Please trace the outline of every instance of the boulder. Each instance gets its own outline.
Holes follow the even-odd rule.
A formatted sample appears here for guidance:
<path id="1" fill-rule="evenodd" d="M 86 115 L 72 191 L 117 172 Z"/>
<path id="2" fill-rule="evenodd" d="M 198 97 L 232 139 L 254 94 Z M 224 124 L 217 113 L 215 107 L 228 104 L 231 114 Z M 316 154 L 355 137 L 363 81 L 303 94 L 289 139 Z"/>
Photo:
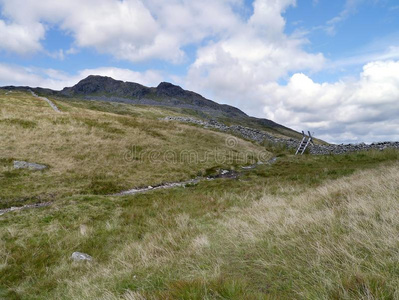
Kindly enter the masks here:
<path id="1" fill-rule="evenodd" d="M 16 169 L 23 169 L 38 170 L 42 170 L 47 168 L 47 166 L 45 165 L 35 163 L 31 163 L 24 161 L 15 161 L 13 162 L 15 170 Z"/>
<path id="2" fill-rule="evenodd" d="M 78 252 L 74 252 L 71 257 L 74 261 L 91 261 L 94 259 L 89 255 L 84 253 Z"/>

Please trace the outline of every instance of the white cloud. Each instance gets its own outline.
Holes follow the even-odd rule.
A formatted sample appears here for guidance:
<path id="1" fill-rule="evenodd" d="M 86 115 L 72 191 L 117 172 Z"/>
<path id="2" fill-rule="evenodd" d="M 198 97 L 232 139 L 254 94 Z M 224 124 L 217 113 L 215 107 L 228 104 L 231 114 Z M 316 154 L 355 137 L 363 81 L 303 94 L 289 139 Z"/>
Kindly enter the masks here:
<path id="1" fill-rule="evenodd" d="M 295 4 L 295 1 L 286 0 L 282 1 L 274 0 L 256 0 L 254 4 L 254 12 L 250 19 L 235 32 L 217 42 L 198 49 L 196 61 L 191 65 L 185 84 L 192 89 L 204 92 L 210 97 L 217 99 L 222 99 L 234 105 L 238 105 L 243 109 L 252 113 L 260 103 L 258 99 L 262 99 L 262 91 L 259 87 L 267 83 L 275 81 L 285 77 L 291 72 L 302 70 L 309 70 L 316 71 L 322 68 L 325 60 L 322 54 L 311 54 L 306 52 L 301 48 L 308 42 L 302 38 L 285 36 L 284 31 L 285 21 L 281 16 L 282 12 L 290 6 Z"/>
<path id="2" fill-rule="evenodd" d="M 368 51 L 367 53 L 363 53 L 356 55 L 350 56 L 334 61 L 333 61 L 328 64 L 328 68 L 343 68 L 356 65 L 361 65 L 371 61 L 375 61 L 392 60 L 399 59 L 399 46 L 393 46 L 392 44 L 398 45 L 396 41 L 393 40 L 388 42 L 390 44 L 380 46 L 381 49 Z"/>
<path id="3" fill-rule="evenodd" d="M 95 75 L 108 76 L 118 80 L 134 82 L 149 86 L 156 86 L 162 81 L 163 77 L 159 71 L 152 70 L 148 70 L 144 72 L 137 72 L 127 69 L 104 67 L 80 70 L 76 75 L 70 75 L 58 70 L 50 69 L 43 69 L 19 67 L 19 66 L 3 64 L 0 63 L 0 86 L 12 85 L 51 88 L 51 89 L 60 90 L 65 87 L 74 85 L 79 81 L 90 75 Z"/>
<path id="4" fill-rule="evenodd" d="M 369 142 L 390 139 L 399 140 L 399 61 L 376 61 L 363 66 L 363 71 L 356 80 L 348 81 L 340 81 L 333 83 L 316 83 L 306 75 L 299 73 L 293 75 L 286 86 L 282 86 L 275 83 L 263 86 L 263 90 L 268 96 L 264 101 L 264 112 L 269 118 L 298 130 L 307 129 L 315 131 L 316 135 L 329 141 L 339 142 L 343 141 L 350 142 Z"/>
<path id="5" fill-rule="evenodd" d="M 287 9 L 296 5 L 296 0 L 254 0 L 253 14 L 246 19 L 237 12 L 244 9 L 244 0 L 204 0 L 200 1 L 184 0 L 58 0 L 0 0 L 3 18 L 0 22 L 1 50 L 9 51 L 24 55 L 40 51 L 46 51 L 41 44 L 49 27 L 57 27 L 75 39 L 70 48 L 48 54 L 60 58 L 78 52 L 85 47 L 93 48 L 102 53 L 107 53 L 118 59 L 123 59 L 135 62 L 156 59 L 177 62 L 185 62 L 184 46 L 195 44 L 198 48 L 195 62 L 190 65 L 186 76 L 180 77 L 180 83 L 185 87 L 202 93 L 209 98 L 234 105 L 255 116 L 268 118 L 298 130 L 309 129 L 328 141 L 374 141 L 388 139 L 399 139 L 399 128 L 397 118 L 399 110 L 399 54 L 397 44 L 386 45 L 383 50 L 374 51 L 328 63 L 322 53 L 310 53 L 303 49 L 308 42 L 304 34 L 288 35 L 284 33 L 286 23 L 283 14 Z M 12 84 L 48 87 L 58 89 L 75 84 L 81 79 L 92 74 L 110 76 L 114 78 L 154 86 L 163 80 L 163 74 L 157 71 L 136 72 L 128 69 L 112 68 L 98 68 L 82 70 L 73 76 L 57 70 L 26 68 L 0 64 L 0 85 Z M 313 73 L 327 67 L 335 69 L 364 64 L 363 72 L 353 79 L 344 79 L 331 83 L 318 83 L 312 80 Z M 338 24 L 355 12 L 358 5 L 367 0 L 347 0 L 345 6 L 339 15 L 326 24 L 332 34 Z M 284 78 L 289 82 L 285 85 L 277 83 Z"/>
<path id="6" fill-rule="evenodd" d="M 43 25 L 38 23 L 34 24 L 31 26 L 25 26 L 15 23 L 7 23 L 0 19 L 0 35 L 1 41 L 0 46 L 0 50 L 17 53 L 21 55 L 25 55 L 34 52 L 36 52 L 42 49 L 40 42 L 44 37 L 45 31 Z"/>
<path id="7" fill-rule="evenodd" d="M 223 0 L 219 1 L 207 0 L 200 1 L 178 0 L 163 1 L 159 0 L 125 0 L 121 1 L 109 0 L 61 0 L 57 1 L 49 0 L 15 0 L 11 1 L 0 0 L 3 7 L 3 15 L 13 21 L 13 27 L 8 26 L 8 32 L 12 29 L 25 33 L 34 28 L 42 28 L 40 34 L 25 34 L 24 39 L 15 39 L 15 45 L 4 45 L 5 49 L 19 53 L 18 49 L 27 44 L 36 46 L 25 47 L 25 52 L 35 52 L 40 50 L 40 42 L 44 34 L 44 24 L 58 27 L 74 38 L 74 48 L 85 47 L 92 47 L 102 53 L 108 53 L 119 59 L 125 59 L 135 62 L 157 58 L 180 63 L 185 57 L 182 47 L 191 43 L 196 43 L 213 36 L 217 36 L 233 29 L 239 21 L 239 16 L 233 12 L 233 8 L 241 3 L 241 0 Z M 5 23 L 0 20 L 0 34 L 2 27 Z"/>
<path id="8" fill-rule="evenodd" d="M 329 20 L 324 28 L 327 33 L 331 35 L 335 35 L 336 33 L 336 26 L 340 23 L 344 21 L 350 16 L 355 13 L 356 13 L 358 7 L 362 4 L 368 0 L 346 0 L 344 6 L 342 10 L 338 15 L 333 18 Z M 372 0 L 376 2 L 380 0 Z"/>
<path id="9" fill-rule="evenodd" d="M 326 68 L 324 55 L 308 53 L 302 49 L 307 42 L 302 36 L 288 36 L 284 34 L 285 21 L 280 15 L 295 1 L 256 0 L 254 7 L 254 14 L 240 30 L 216 42 L 198 49 L 196 61 L 191 65 L 187 78 L 182 80 L 189 88 L 203 93 L 210 98 L 239 107 L 251 115 L 268 118 L 297 130 L 312 130 L 319 137 L 331 142 L 343 142 L 378 141 L 386 139 L 399 139 L 399 122 L 397 118 L 399 111 L 399 62 L 385 60 L 398 58 L 396 47 L 391 47 L 382 53 L 372 53 L 335 62 L 329 62 L 333 68 L 349 66 L 355 63 L 366 63 L 362 72 L 357 78 L 341 80 L 331 83 L 316 83 L 311 79 L 312 73 Z M 287 85 L 282 85 L 277 82 L 284 78 L 288 79 Z M 367 63 L 372 58 L 376 58 L 377 62 Z M 356 7 L 348 6 L 348 12 Z"/>

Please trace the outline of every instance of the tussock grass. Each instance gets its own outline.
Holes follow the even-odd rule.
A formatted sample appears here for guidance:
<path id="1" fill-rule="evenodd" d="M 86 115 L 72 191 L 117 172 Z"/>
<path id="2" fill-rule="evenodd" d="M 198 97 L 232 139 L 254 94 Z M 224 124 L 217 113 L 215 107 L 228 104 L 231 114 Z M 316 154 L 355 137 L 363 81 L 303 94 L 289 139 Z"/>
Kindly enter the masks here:
<path id="1" fill-rule="evenodd" d="M 244 272 L 253 285 L 260 289 L 265 287 L 269 294 L 278 295 L 282 290 L 288 297 L 306 299 L 396 299 L 399 295 L 399 252 L 397 252 L 399 223 L 397 216 L 399 212 L 399 191 L 397 187 L 399 183 L 399 166 L 396 162 L 395 166 L 376 170 L 359 172 L 349 177 L 330 182 L 317 188 L 293 197 L 283 197 L 266 195 L 249 207 L 235 211 L 233 215 L 227 215 L 221 224 L 224 229 L 220 233 L 236 246 L 225 254 L 232 258 L 226 266 L 225 273 L 238 275 Z M 243 260 L 240 250 L 245 248 L 245 256 L 249 260 Z"/>
<path id="2" fill-rule="evenodd" d="M 26 129 L 27 128 L 35 128 L 37 124 L 37 122 L 27 120 L 19 119 L 2 119 L 0 122 L 1 123 L 12 126 L 12 125 L 19 126 Z"/>
<path id="3" fill-rule="evenodd" d="M 213 156 L 210 163 L 190 164 L 190 160 L 154 162 L 137 154 L 154 148 L 162 153 L 171 150 L 193 149 L 201 153 L 216 147 L 215 155 L 224 153 L 226 135 L 192 126 L 158 121 L 164 110 L 101 103 L 56 101 L 63 113 L 55 115 L 46 104 L 24 93 L 13 93 L 0 98 L 1 120 L 20 120 L 35 122 L 35 126 L 21 126 L 19 122 L 0 122 L 1 146 L 0 165 L 1 205 L 36 201 L 53 197 L 56 201 L 50 207 L 8 213 L 0 216 L 0 299 L 278 299 L 399 299 L 399 218 L 399 152 L 394 150 L 374 151 L 337 156 L 308 156 L 294 157 L 282 152 L 276 163 L 243 172 L 238 180 L 215 179 L 186 187 L 121 197 L 100 196 L 129 186 L 176 180 L 213 172 L 220 167 L 238 168 L 240 162 L 231 160 L 224 167 Z M 13 159 L 26 160 L 46 164 L 51 167 L 44 171 L 12 170 Z M 234 153 L 262 151 L 261 147 L 239 140 Z M 95 259 L 89 263 L 74 263 L 70 258 L 74 251 L 86 252 Z M 128 151 L 129 164 L 120 156 Z M 11 197 L 14 202 L 5 202 L 4 196 Z"/>
<path id="4" fill-rule="evenodd" d="M 6 96 L 0 95 L 0 159 L 4 159 L 0 167 L 0 208 L 46 199 L 78 194 L 109 194 L 136 187 L 159 184 L 165 182 L 186 180 L 213 167 L 230 168 L 245 163 L 256 162 L 258 153 L 265 152 L 263 148 L 243 140 L 237 139 L 237 146 L 233 148 L 228 147 L 225 142 L 228 135 L 191 126 L 157 120 L 164 114 L 171 113 L 160 108 L 140 107 L 112 103 L 68 101 L 55 101 L 61 110 L 62 114 L 55 114 L 47 104 L 27 93 L 16 92 Z M 50 169 L 40 172 L 13 171 L 12 159 L 48 164 Z M 253 153 L 253 158 L 241 163 L 238 158 L 228 159 L 233 154 L 242 154 L 244 158 L 246 153 Z M 190 159 L 189 155 L 181 156 L 184 151 L 198 159 Z M 262 155 L 266 160 L 271 154 Z"/>
<path id="5" fill-rule="evenodd" d="M 371 152 L 343 157 L 327 156 L 322 164 L 314 157 L 313 166 L 316 170 L 322 165 L 329 170 L 338 169 L 336 159 L 356 169 L 352 174 L 327 172 L 315 182 L 308 180 L 299 167 L 311 163 L 312 156 L 290 164 L 291 170 L 271 178 L 255 175 L 270 172 L 276 174 L 289 158 L 243 175 L 239 181 L 219 180 L 204 182 L 184 189 L 162 190 L 146 194 L 116 198 L 93 196 L 77 196 L 65 199 L 48 208 L 19 212 L 0 217 L 0 291 L 10 299 L 174 299 L 397 299 L 399 283 L 398 221 L 399 205 L 399 164 L 393 160 L 376 168 L 376 164 L 396 157 L 396 152 Z M 93 263 L 74 264 L 69 258 L 73 251 L 84 251 L 96 258 Z M 304 179 L 292 181 L 292 174 Z M 376 160 L 374 168 L 370 168 L 373 156 Z"/>

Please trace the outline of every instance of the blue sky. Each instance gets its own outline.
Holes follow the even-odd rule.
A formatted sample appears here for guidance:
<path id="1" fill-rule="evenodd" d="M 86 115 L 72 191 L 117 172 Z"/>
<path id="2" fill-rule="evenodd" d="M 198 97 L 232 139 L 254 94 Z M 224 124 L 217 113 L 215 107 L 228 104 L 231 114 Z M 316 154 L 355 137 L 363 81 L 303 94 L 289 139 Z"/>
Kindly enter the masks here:
<path id="1" fill-rule="evenodd" d="M 190 1 L 186 0 L 40 0 L 0 0 L 0 85 L 23 85 L 40 86 L 58 89 L 72 85 L 90 74 L 106 75 L 119 79 L 155 86 L 161 81 L 169 81 L 200 93 L 218 102 L 231 104 L 254 116 L 268 118 L 298 130 L 311 130 L 319 137 L 332 142 L 367 142 L 399 139 L 399 2 L 392 0 L 217 0 Z"/>

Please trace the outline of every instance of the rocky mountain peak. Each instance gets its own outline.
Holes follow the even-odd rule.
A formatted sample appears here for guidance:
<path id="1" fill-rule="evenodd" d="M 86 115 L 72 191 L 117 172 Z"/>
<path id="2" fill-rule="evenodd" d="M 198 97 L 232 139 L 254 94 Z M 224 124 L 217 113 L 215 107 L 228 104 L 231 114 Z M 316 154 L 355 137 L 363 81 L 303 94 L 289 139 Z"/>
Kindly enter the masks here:
<path id="1" fill-rule="evenodd" d="M 166 96 L 175 97 L 184 96 L 188 93 L 180 87 L 171 83 L 166 82 L 162 82 L 157 86 L 156 91 L 157 89 L 157 95 L 162 96 Z"/>
<path id="2" fill-rule="evenodd" d="M 110 77 L 95 75 L 91 75 L 86 78 L 80 81 L 73 87 L 64 88 L 61 93 L 65 95 L 71 96 L 76 95 L 90 95 L 97 94 L 108 95 L 112 95 L 124 97 L 137 97 L 139 98 L 144 96 L 150 92 L 150 89 L 146 87 L 136 83 L 126 82 L 114 79 Z"/>

